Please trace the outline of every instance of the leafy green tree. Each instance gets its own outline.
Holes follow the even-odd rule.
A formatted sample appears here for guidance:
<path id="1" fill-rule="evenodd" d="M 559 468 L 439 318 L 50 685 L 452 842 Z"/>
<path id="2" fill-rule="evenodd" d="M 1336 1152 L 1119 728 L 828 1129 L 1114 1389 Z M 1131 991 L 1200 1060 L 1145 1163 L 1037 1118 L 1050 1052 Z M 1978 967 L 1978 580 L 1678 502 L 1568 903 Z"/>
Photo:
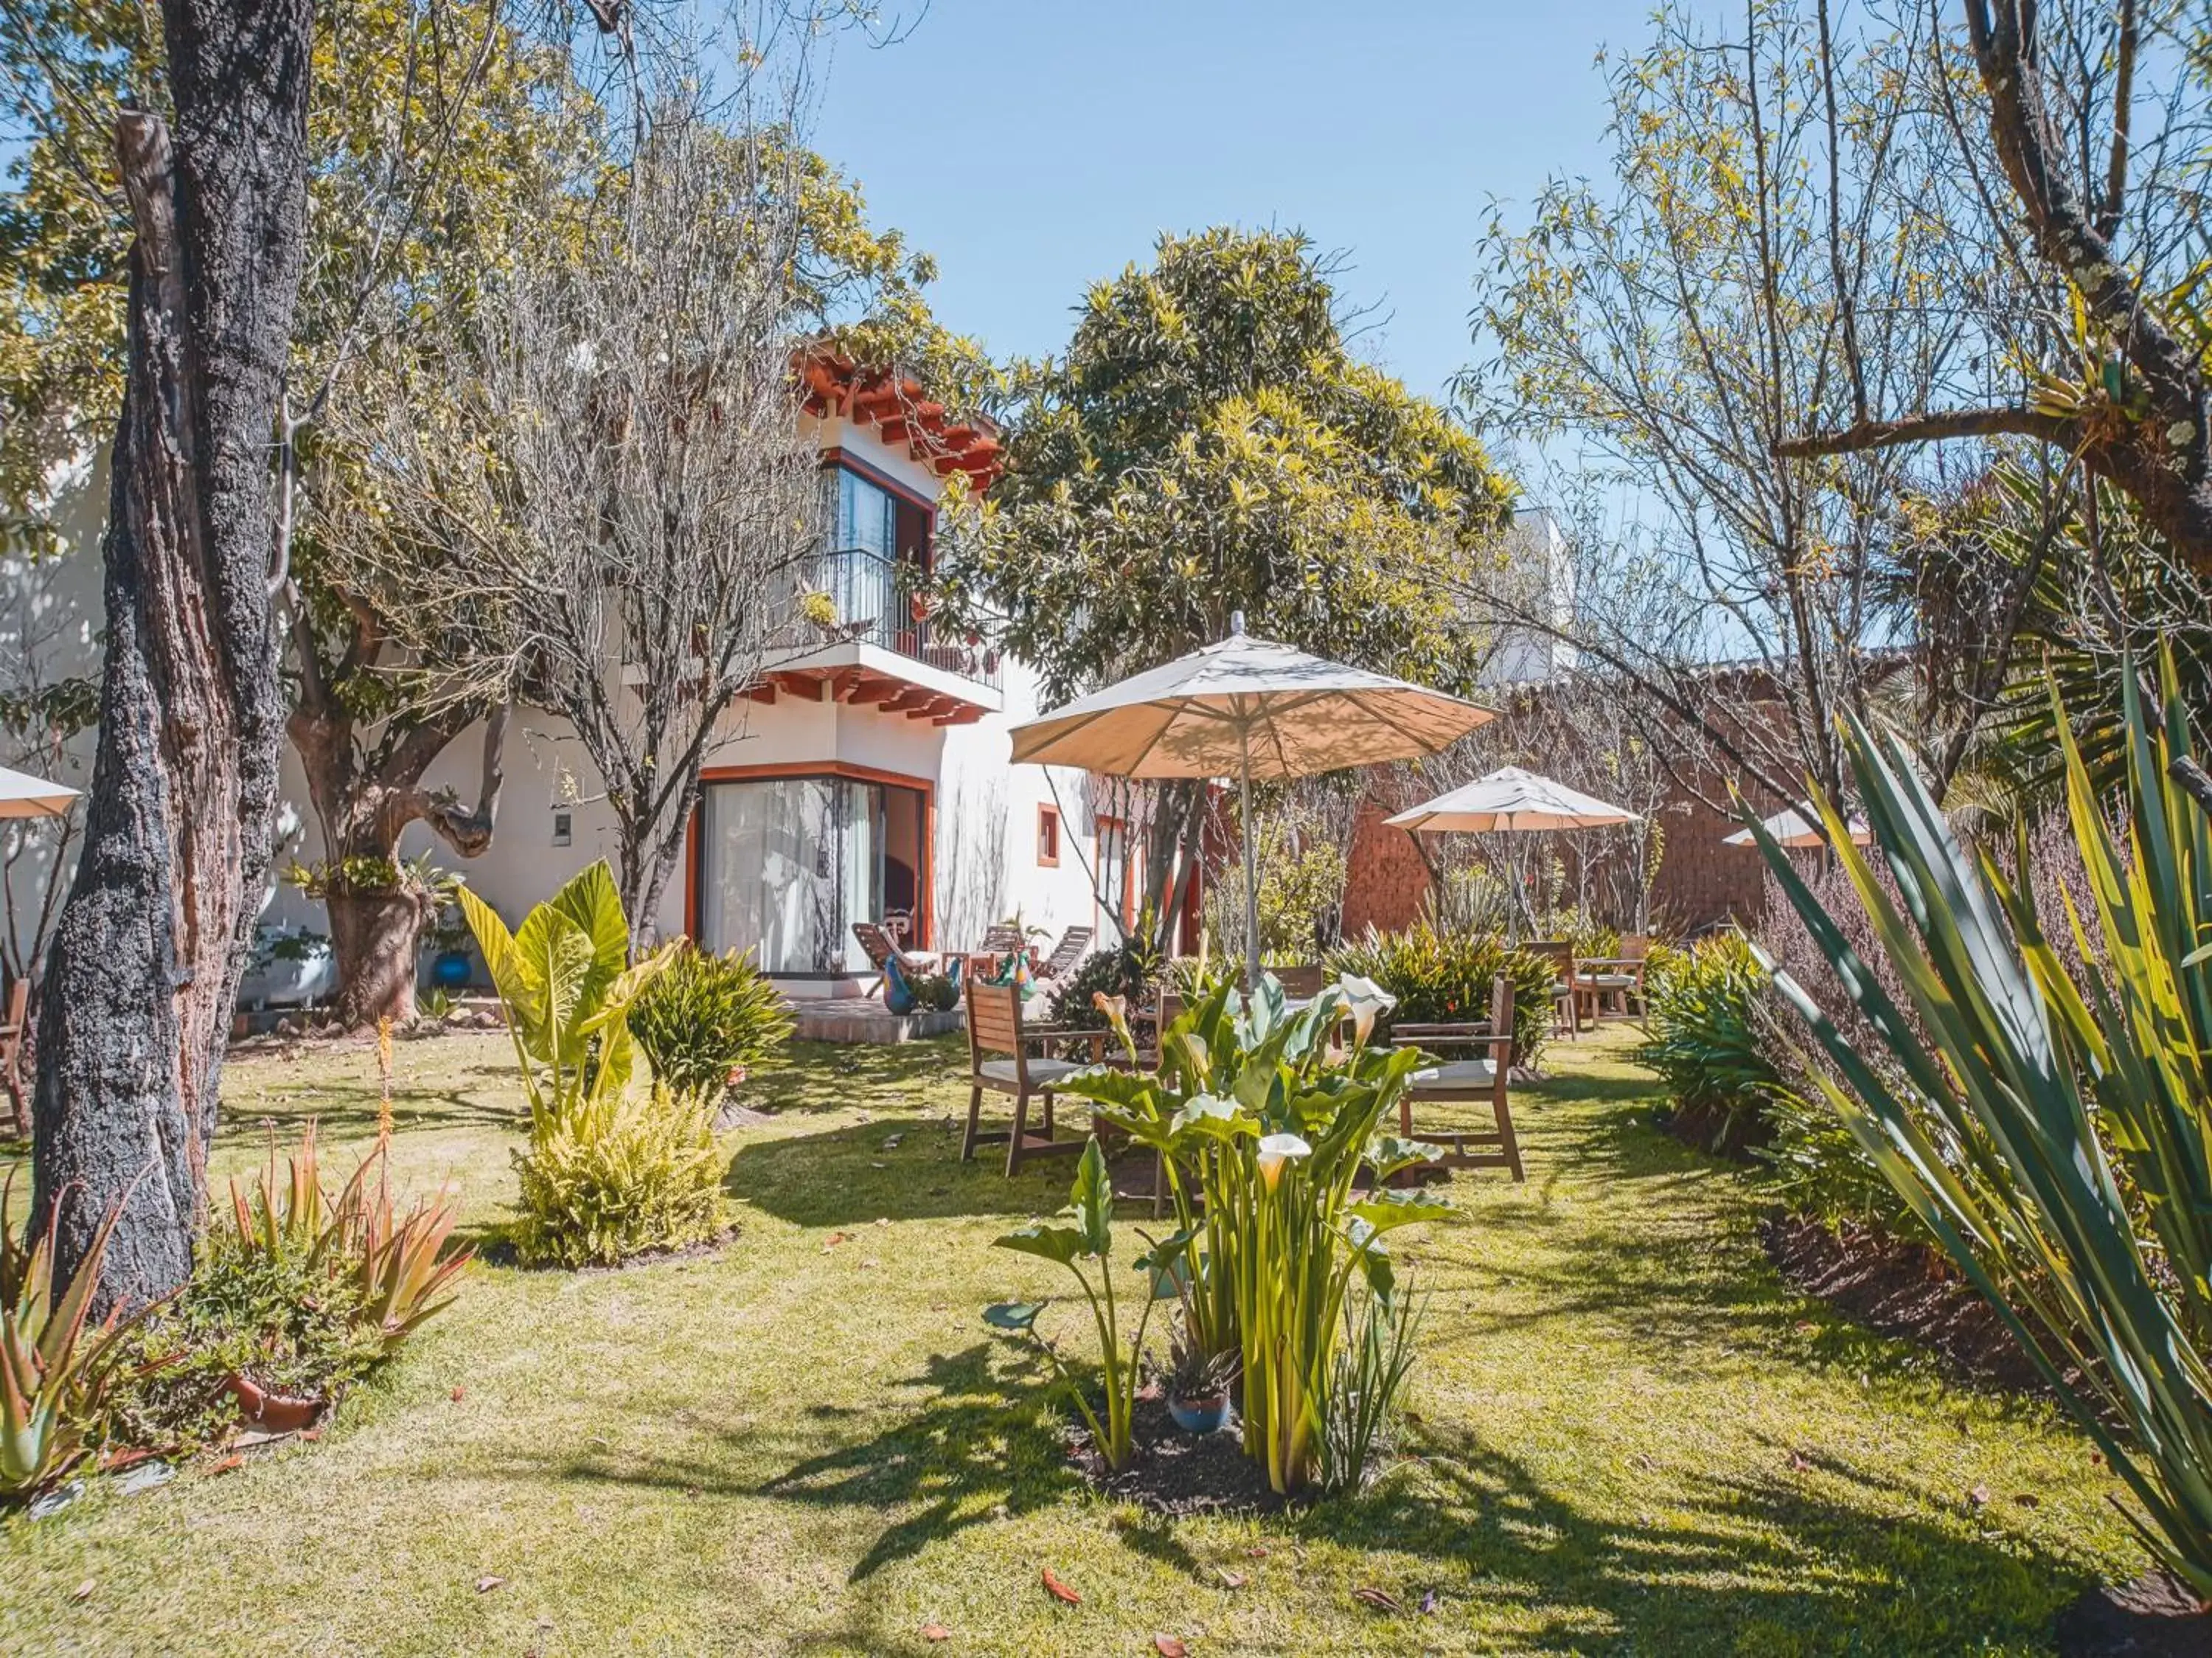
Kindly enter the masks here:
<path id="1" fill-rule="evenodd" d="M 960 503 L 948 517 L 939 566 L 944 599 L 953 611 L 1039 667 L 1047 697 L 1057 701 L 1223 637 L 1239 610 L 1254 634 L 1443 686 L 1467 686 L 1479 663 L 1478 642 L 1453 588 L 1508 520 L 1508 490 L 1475 438 L 1441 409 L 1351 355 L 1331 269 L 1301 234 L 1217 229 L 1160 239 L 1152 265 L 1093 285 L 1065 356 L 1015 368 L 1004 474 L 983 501 Z M 1192 867 L 1199 790 L 1170 784 L 1151 813 L 1146 892 L 1163 893 L 1172 866 Z"/>

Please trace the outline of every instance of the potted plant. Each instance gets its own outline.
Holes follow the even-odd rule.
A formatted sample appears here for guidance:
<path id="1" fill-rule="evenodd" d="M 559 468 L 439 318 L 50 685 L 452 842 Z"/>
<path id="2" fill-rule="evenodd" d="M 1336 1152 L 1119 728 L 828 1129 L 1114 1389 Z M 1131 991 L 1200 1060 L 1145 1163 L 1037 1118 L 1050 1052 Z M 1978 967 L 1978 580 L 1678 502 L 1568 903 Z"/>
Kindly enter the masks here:
<path id="1" fill-rule="evenodd" d="M 1166 1387 L 1168 1409 L 1177 1427 L 1188 1433 L 1203 1435 L 1218 1431 L 1227 1424 L 1231 1405 L 1231 1390 L 1238 1367 L 1236 1351 L 1209 1352 L 1190 1338 L 1186 1327 L 1171 1337 Z"/>

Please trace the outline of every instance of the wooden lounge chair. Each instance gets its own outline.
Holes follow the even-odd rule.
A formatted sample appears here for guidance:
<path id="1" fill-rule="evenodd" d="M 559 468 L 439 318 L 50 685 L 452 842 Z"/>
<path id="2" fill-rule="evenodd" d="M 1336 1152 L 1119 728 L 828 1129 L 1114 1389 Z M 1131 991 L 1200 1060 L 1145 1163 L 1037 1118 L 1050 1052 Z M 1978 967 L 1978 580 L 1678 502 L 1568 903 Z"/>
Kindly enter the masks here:
<path id="1" fill-rule="evenodd" d="M 1513 1056 L 1514 993 L 1510 978 L 1499 974 L 1493 982 L 1490 1019 L 1479 1024 L 1397 1024 L 1391 1028 L 1392 1042 L 1433 1051 L 1474 1050 L 1469 1058 L 1446 1060 L 1413 1073 L 1400 1101 L 1400 1128 L 1402 1137 L 1444 1148 L 1441 1163 L 1450 1167 L 1505 1167 L 1516 1183 L 1526 1179 L 1510 1111 L 1507 1084 Z M 1415 1124 L 1417 1105 L 1488 1101 L 1494 1116 L 1494 1129 L 1468 1131 L 1424 1130 Z"/>
<path id="2" fill-rule="evenodd" d="M 27 1016 L 28 980 L 19 977 L 9 990 L 4 1021 L 0 1020 L 0 1138 L 18 1138 L 29 1133 L 30 1118 L 20 1066 L 20 1053 Z"/>
<path id="3" fill-rule="evenodd" d="M 934 953 L 903 951 L 898 948 L 884 928 L 878 923 L 852 923 L 851 931 L 878 976 L 876 982 L 863 994 L 880 996 L 884 987 L 885 964 L 896 956 L 902 973 L 909 979 L 936 975 L 944 971 L 942 958 Z"/>
<path id="4" fill-rule="evenodd" d="M 1078 1037 L 1089 1040 L 1094 1059 L 1103 1056 L 1109 1032 L 1079 1031 L 1057 1024 L 1024 1025 L 1022 997 L 1018 986 L 993 984 L 969 979 L 966 988 L 971 1094 L 961 1155 L 963 1161 L 972 1160 L 977 1144 L 1004 1141 L 1007 1145 L 1006 1173 L 1011 1179 L 1028 1160 L 1081 1152 L 1084 1141 L 1055 1138 L 1054 1083 L 1085 1067 L 1082 1062 L 1032 1055 L 1031 1045 Z M 1015 1113 L 1010 1131 L 982 1131 L 978 1125 L 985 1091 L 1013 1095 Z M 1030 1112 L 1033 1098 L 1042 1106 L 1040 1131 L 1031 1132 Z"/>
<path id="5" fill-rule="evenodd" d="M 1036 976 L 1041 979 L 1059 978 L 1071 973 L 1089 953 L 1096 930 L 1089 926 L 1073 926 L 1066 930 L 1049 956 L 1036 969 Z"/>
<path id="6" fill-rule="evenodd" d="M 1551 992 L 1553 1011 L 1553 1033 L 1577 1038 L 1584 1027 L 1583 1014 L 1587 1009 L 1589 1026 L 1595 1026 L 1596 991 L 1579 984 L 1577 966 L 1571 942 L 1547 940 L 1526 942 L 1521 948 L 1528 954 L 1549 960 L 1555 973 Z"/>

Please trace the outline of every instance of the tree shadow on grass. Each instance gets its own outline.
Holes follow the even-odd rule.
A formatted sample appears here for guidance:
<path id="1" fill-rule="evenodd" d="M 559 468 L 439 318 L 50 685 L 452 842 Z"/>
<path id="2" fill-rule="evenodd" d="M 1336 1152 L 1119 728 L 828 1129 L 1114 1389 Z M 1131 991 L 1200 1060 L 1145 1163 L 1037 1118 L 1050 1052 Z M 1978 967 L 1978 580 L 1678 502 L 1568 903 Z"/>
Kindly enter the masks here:
<path id="1" fill-rule="evenodd" d="M 847 1227 L 875 1221 L 994 1216 L 1022 1218 L 1054 1214 L 1066 1205 L 1074 1164 L 1070 1156 L 1029 1163 L 1011 1180 L 1004 1173 L 1004 1146 L 986 1144 L 969 1163 L 959 1161 L 962 1122 L 944 1115 L 885 1114 L 855 1127 L 740 1142 L 724 1183 L 730 1195 L 785 1221 L 807 1227 Z M 1064 1119 L 1060 1132 L 1072 1137 L 1076 1122 Z"/>
<path id="2" fill-rule="evenodd" d="M 949 1087 L 964 1070 L 964 1039 L 949 1038 L 904 1044 L 880 1044 L 793 1041 L 753 1069 L 740 1094 L 742 1104 L 779 1113 L 844 1109 L 872 1103 L 891 1088 L 908 1094 L 935 1083 Z"/>
<path id="3" fill-rule="evenodd" d="M 1692 1478 L 1652 1502 L 1665 1516 L 1594 1515 L 1548 1487 L 1516 1459 L 1464 1434 L 1431 1442 L 1422 1463 L 1361 1499 L 1326 1502 L 1285 1521 L 1299 1538 L 1419 1558 L 1395 1591 L 1410 1607 L 1429 1589 L 1442 1598 L 1447 1629 L 1454 1604 L 1489 1605 L 1525 1624 L 1514 1649 L 1544 1651 L 1944 1654 L 2046 1640 L 2052 1614 L 2087 1581 L 2086 1570 L 2017 1536 L 1990 1534 L 1927 1512 L 1925 1495 L 1845 1465 L 1823 1465 L 1809 1473 L 1768 1478 Z"/>
<path id="4" fill-rule="evenodd" d="M 793 1460 L 782 1472 L 757 1483 L 732 1481 L 724 1460 L 657 1457 L 617 1466 L 586 1454 L 553 1470 L 559 1478 L 769 1498 L 848 1521 L 872 1514 L 890 1517 L 848 1570 L 848 1581 L 857 1584 L 977 1524 L 1043 1508 L 1067 1495 L 1076 1482 L 1051 1436 L 1039 1426 L 1039 1407 L 1050 1386 L 1028 1358 L 987 1340 L 952 1354 L 931 1356 L 920 1375 L 886 1385 L 890 1390 L 921 1389 L 928 1395 L 920 1405 L 866 1438 L 849 1438 L 851 1430 L 879 1413 L 820 1406 L 784 1433 Z M 757 1460 L 769 1436 L 756 1428 L 728 1435 L 732 1453 Z"/>

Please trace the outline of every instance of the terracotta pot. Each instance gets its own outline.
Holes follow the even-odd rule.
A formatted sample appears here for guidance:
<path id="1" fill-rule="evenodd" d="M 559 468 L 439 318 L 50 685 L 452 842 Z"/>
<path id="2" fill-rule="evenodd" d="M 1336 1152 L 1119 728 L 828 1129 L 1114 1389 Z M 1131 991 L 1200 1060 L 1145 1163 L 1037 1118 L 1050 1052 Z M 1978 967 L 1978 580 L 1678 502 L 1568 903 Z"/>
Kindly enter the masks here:
<path id="1" fill-rule="evenodd" d="M 1188 1399 L 1170 1394 L 1168 1400 L 1170 1414 L 1179 1428 L 1191 1434 L 1205 1434 L 1218 1431 L 1226 1425 L 1230 1410 L 1230 1395 L 1225 1391 L 1213 1394 Z"/>
<path id="2" fill-rule="evenodd" d="M 292 1397 L 269 1393 L 241 1374 L 233 1374 L 223 1384 L 238 1401 L 242 1418 L 248 1426 L 267 1432 L 280 1433 L 297 1431 L 311 1425 L 326 1407 L 327 1400 L 319 1396 Z"/>

